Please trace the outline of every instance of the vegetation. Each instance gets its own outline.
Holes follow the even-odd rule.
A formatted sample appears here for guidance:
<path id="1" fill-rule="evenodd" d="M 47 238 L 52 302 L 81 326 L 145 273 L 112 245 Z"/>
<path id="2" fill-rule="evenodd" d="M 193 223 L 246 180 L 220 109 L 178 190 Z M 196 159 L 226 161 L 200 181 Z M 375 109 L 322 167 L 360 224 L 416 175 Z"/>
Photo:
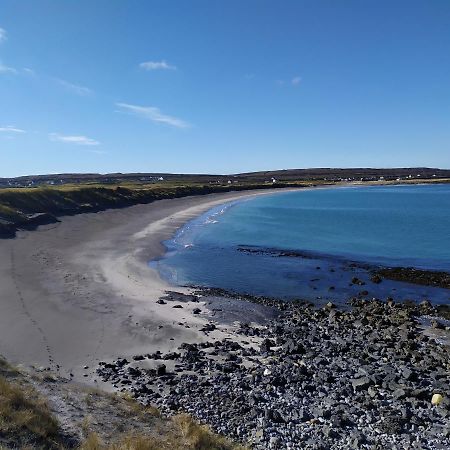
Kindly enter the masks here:
<path id="1" fill-rule="evenodd" d="M 50 412 L 47 403 L 37 393 L 32 387 L 22 382 L 16 371 L 0 359 L 0 444 L 12 444 L 16 447 L 22 448 L 32 444 L 37 447 L 54 448 L 59 447 L 59 427 L 57 422 Z"/>
<path id="2" fill-rule="evenodd" d="M 4 189 L 0 190 L 0 236 L 14 236 L 17 229 L 24 228 L 32 228 L 38 225 L 55 222 L 58 216 L 100 211 L 110 208 L 119 208 L 139 204 L 151 203 L 156 200 L 221 192 L 236 191 L 250 189 L 263 189 L 275 187 L 298 186 L 298 184 L 252 184 L 208 185 L 199 184 L 181 185 L 168 183 L 163 185 L 153 184 L 148 185 L 136 184 L 131 184 L 126 187 L 121 186 L 83 185 L 67 185 L 56 187 L 18 188 Z"/>
<path id="3" fill-rule="evenodd" d="M 198 425 L 189 415 L 184 414 L 174 417 L 171 421 L 173 429 L 168 435 L 159 437 L 136 434 L 131 434 L 119 437 L 115 443 L 104 445 L 98 435 L 94 433 L 90 434 L 82 444 L 79 450 L 233 450 L 244 449 L 231 443 L 224 438 L 213 433 L 205 426 Z"/>

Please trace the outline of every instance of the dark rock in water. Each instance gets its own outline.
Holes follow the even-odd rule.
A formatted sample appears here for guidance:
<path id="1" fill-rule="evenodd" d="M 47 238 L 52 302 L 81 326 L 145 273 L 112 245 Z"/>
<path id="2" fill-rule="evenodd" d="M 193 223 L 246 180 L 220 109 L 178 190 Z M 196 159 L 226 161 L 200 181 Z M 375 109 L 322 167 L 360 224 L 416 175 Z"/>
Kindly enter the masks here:
<path id="1" fill-rule="evenodd" d="M 163 305 L 167 303 L 162 299 L 161 298 L 157 300 L 156 302 L 157 304 L 161 304 Z"/>
<path id="2" fill-rule="evenodd" d="M 371 277 L 371 281 L 376 284 L 378 284 L 382 282 L 382 277 L 377 274 L 376 274 Z"/>
<path id="3" fill-rule="evenodd" d="M 194 308 L 192 312 L 196 315 L 201 313 L 201 309 L 199 308 Z"/>
<path id="4" fill-rule="evenodd" d="M 171 308 L 179 308 L 177 309 L 183 308 L 183 306 L 178 304 L 176 305 L 175 305 Z"/>
<path id="5" fill-rule="evenodd" d="M 365 282 L 356 277 L 353 277 L 351 281 L 352 284 L 359 285 L 365 285 Z"/>

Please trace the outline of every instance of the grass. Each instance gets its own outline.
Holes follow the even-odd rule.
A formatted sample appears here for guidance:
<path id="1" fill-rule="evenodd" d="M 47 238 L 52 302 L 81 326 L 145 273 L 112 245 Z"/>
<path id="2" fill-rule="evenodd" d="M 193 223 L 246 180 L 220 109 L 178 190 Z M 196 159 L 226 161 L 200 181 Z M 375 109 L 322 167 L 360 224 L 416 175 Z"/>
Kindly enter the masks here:
<path id="1" fill-rule="evenodd" d="M 32 444 L 49 448 L 58 448 L 59 427 L 58 423 L 51 413 L 45 400 L 38 395 L 35 390 L 28 386 L 17 381 L 10 380 L 9 377 L 15 377 L 17 373 L 1 359 L 0 364 L 0 437 L 5 436 L 7 441 L 11 441 L 21 448 Z"/>
<path id="2" fill-rule="evenodd" d="M 17 229 L 34 227 L 40 224 L 54 222 L 58 216 L 78 214 L 86 212 L 95 212 L 112 208 L 120 208 L 133 205 L 150 203 L 157 200 L 213 193 L 235 191 L 251 189 L 265 189 L 274 187 L 297 186 L 297 184 L 279 184 L 275 186 L 263 183 L 255 183 L 224 185 L 213 185 L 197 183 L 184 184 L 180 183 L 150 184 L 137 184 L 130 183 L 118 185 L 86 184 L 24 188 L 12 188 L 0 189 L 0 235 L 12 236 Z M 31 217 L 35 214 L 46 214 L 46 216 Z M 1 220 L 9 222 L 9 225 L 2 224 Z"/>
<path id="3" fill-rule="evenodd" d="M 77 413 L 73 420 L 79 436 L 84 436 L 84 440 L 79 443 L 78 450 L 243 450 L 243 448 L 214 433 L 206 426 L 199 424 L 188 415 L 183 414 L 170 418 L 164 418 L 156 408 L 141 405 L 130 397 L 102 392 L 96 389 L 86 389 L 84 397 L 77 387 L 63 383 L 63 393 L 68 395 L 67 400 L 70 404 L 76 399 L 80 399 L 76 406 Z M 64 450 L 67 437 L 63 434 L 57 419 L 52 413 L 47 402 L 30 383 L 31 378 L 36 385 L 40 382 L 46 384 L 45 377 L 31 377 L 13 368 L 0 358 L 0 449 L 33 449 Z M 104 422 L 112 423 L 113 435 L 104 434 Z M 79 413 L 83 414 L 85 419 L 79 420 Z M 57 382 L 53 380 L 52 387 Z"/>
<path id="4" fill-rule="evenodd" d="M 138 434 L 129 434 L 119 437 L 115 443 L 105 445 L 96 433 L 91 433 L 81 445 L 80 450 L 244 450 L 244 447 L 239 446 L 232 443 L 226 439 L 213 433 L 205 426 L 200 425 L 194 421 L 191 417 L 185 414 L 176 416 L 170 421 L 172 426 L 169 432 L 164 436 L 149 436 Z"/>

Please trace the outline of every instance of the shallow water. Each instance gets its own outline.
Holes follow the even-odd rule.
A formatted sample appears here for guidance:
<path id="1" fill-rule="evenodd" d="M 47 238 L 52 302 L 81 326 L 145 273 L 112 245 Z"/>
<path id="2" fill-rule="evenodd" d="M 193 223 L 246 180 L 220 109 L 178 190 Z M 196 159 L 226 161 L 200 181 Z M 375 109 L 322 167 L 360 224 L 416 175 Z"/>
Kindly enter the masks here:
<path id="1" fill-rule="evenodd" d="M 247 293 L 285 298 L 300 298 L 322 302 L 333 300 L 342 301 L 365 290 L 374 297 L 419 300 L 426 298 L 439 303 L 450 303 L 450 291 L 386 280 L 378 285 L 371 283 L 366 268 L 354 266 L 351 262 L 396 266 L 409 266 L 450 271 L 450 185 L 428 185 L 329 188 L 277 193 L 230 203 L 213 209 L 184 226 L 171 241 L 166 242 L 168 253 L 156 264 L 162 275 L 175 284 L 190 284 L 219 287 Z M 306 252 L 308 257 L 276 257 L 265 249 L 279 249 Z M 365 285 L 348 285 L 355 275 L 364 281 Z M 241 246 L 263 251 L 248 253 L 238 251 Z"/>

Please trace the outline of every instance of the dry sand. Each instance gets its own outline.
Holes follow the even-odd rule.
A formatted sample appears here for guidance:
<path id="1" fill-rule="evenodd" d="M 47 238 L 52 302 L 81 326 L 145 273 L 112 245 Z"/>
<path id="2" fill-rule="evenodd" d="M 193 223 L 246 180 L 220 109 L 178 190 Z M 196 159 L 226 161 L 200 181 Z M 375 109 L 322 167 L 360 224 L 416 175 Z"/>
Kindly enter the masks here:
<path id="1" fill-rule="evenodd" d="M 89 383 L 95 380 L 94 370 L 100 360 L 107 360 L 160 350 L 173 350 L 183 342 L 199 341 L 205 338 L 199 330 L 207 320 L 204 316 L 194 316 L 190 311 L 199 304 L 183 304 L 183 309 L 174 309 L 172 304 L 160 305 L 155 302 L 168 289 L 174 289 L 161 279 L 147 263 L 165 252 L 161 242 L 171 237 L 181 225 L 215 205 L 239 198 L 270 193 L 258 191 L 254 192 L 227 193 L 158 201 L 151 204 L 62 218 L 60 223 L 29 232 L 21 232 L 13 240 L 0 240 L 0 354 L 13 363 L 21 363 L 27 366 L 48 367 L 64 376 L 73 375 L 74 379 Z M 187 290 L 176 288 L 180 293 Z"/>

